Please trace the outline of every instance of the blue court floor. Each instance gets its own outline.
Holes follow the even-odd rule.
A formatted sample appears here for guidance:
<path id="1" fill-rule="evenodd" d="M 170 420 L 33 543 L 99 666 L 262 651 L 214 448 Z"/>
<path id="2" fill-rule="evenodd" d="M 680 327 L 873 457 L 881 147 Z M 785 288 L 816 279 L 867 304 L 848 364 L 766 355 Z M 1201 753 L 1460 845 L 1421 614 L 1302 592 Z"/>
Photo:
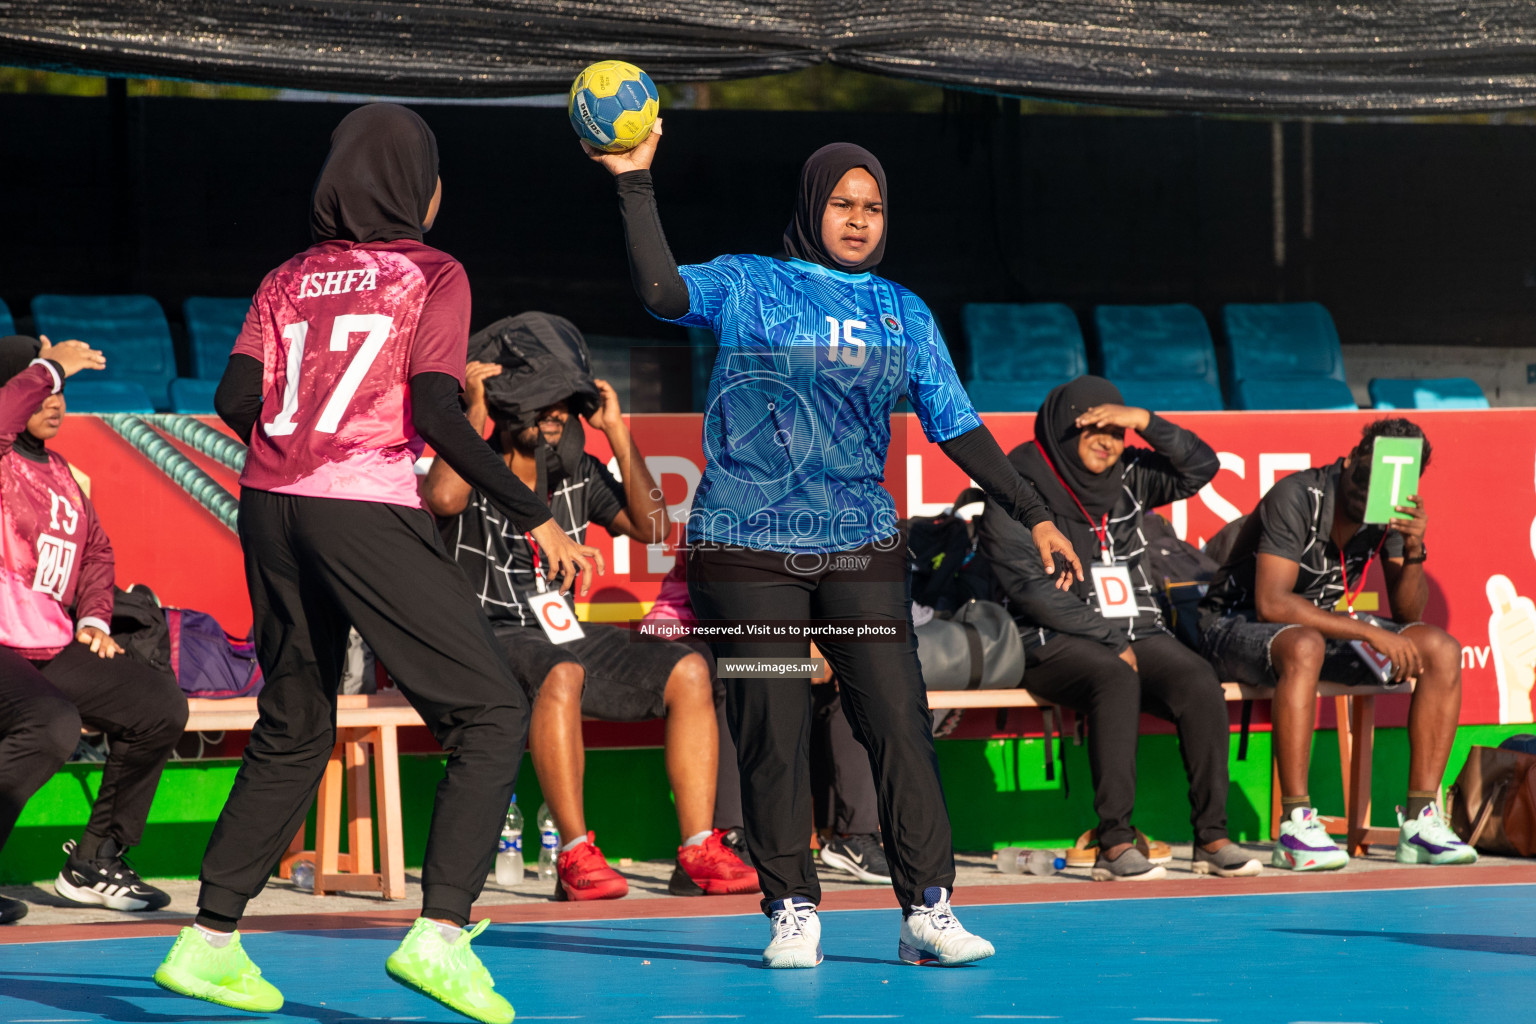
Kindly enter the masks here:
<path id="1" fill-rule="evenodd" d="M 826 962 L 814 971 L 768 971 L 758 965 L 768 928 L 761 917 L 736 916 L 492 925 L 475 946 L 523 1021 L 637 1022 L 707 1020 L 822 1020 L 1176 1022 L 1263 1024 L 1528 1019 L 1536 1000 L 1536 886 L 1470 886 L 1413 890 L 1089 901 L 961 908 L 963 922 L 998 945 L 997 957 L 962 969 L 914 968 L 895 961 L 899 919 L 895 911 L 836 911 L 823 914 Z M 0 945 L 0 1024 L 249 1020 L 251 1016 L 180 997 L 156 988 L 149 976 L 172 940 L 161 937 Z M 382 964 L 403 928 L 253 934 L 244 938 L 251 955 L 288 999 L 277 1021 L 379 1020 L 453 1022 L 462 1018 L 387 980 Z"/>

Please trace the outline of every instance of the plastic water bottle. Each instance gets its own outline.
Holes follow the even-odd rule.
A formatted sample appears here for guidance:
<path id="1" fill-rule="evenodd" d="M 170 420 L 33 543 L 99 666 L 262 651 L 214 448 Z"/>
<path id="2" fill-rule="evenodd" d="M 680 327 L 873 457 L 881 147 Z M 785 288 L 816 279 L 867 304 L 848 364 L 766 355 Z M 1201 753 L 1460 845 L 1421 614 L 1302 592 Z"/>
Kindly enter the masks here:
<path id="1" fill-rule="evenodd" d="M 521 883 L 524 873 L 523 847 L 522 842 L 523 819 L 514 794 L 505 818 L 498 845 L 495 861 L 495 878 L 498 884 L 505 886 L 514 886 Z"/>
<path id="2" fill-rule="evenodd" d="M 307 892 L 313 892 L 314 886 L 315 869 L 312 861 L 305 859 L 294 862 L 290 869 L 290 880 L 296 889 Z"/>
<path id="3" fill-rule="evenodd" d="M 555 881 L 558 875 L 557 864 L 561 843 L 560 835 L 548 806 L 545 802 L 540 806 L 537 817 L 537 823 L 540 835 L 539 874 L 544 881 Z"/>
<path id="4" fill-rule="evenodd" d="M 1008 847 L 999 851 L 997 857 L 998 869 L 1004 873 L 1017 874 L 1027 873 L 1042 876 L 1052 875 L 1066 866 L 1065 859 L 1053 850 Z"/>

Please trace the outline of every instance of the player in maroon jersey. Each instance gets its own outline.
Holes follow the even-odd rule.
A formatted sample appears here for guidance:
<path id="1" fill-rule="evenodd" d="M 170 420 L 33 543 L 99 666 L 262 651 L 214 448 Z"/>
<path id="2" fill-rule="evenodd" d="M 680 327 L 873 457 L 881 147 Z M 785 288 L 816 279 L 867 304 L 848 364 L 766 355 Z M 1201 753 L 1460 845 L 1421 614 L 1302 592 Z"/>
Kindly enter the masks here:
<path id="1" fill-rule="evenodd" d="M 168 894 L 142 881 L 123 857 L 140 840 L 163 767 L 184 730 L 188 705 L 174 678 L 138 661 L 114 657 L 122 650 L 109 633 L 113 606 L 114 561 L 111 545 L 91 503 L 63 457 L 45 444 L 59 432 L 64 416 L 63 380 L 82 369 L 102 369 L 105 357 L 78 340 L 50 346 L 46 338 L 0 337 L 0 848 L 28 800 L 75 752 L 83 721 L 103 730 L 110 739 L 110 752 L 84 834 L 63 844 L 68 858 L 54 884 L 58 894 L 74 903 L 137 911 L 161 909 L 171 901 Z M 0 895 L 0 924 L 26 914 L 27 904 Z"/>
<path id="2" fill-rule="evenodd" d="M 236 925 L 303 819 L 332 750 L 337 691 L 350 624 L 368 641 L 449 755 L 430 828 L 424 865 L 422 915 L 385 966 L 393 978 L 487 1024 L 512 1021 L 513 1012 L 469 947 L 468 916 L 487 875 L 521 760 L 528 721 L 528 704 L 497 649 L 478 600 L 444 547 L 416 492 L 413 465 L 426 443 L 536 541 L 565 589 L 600 555 L 567 539 L 546 508 L 470 427 L 461 406 L 471 301 L 463 267 L 421 241 L 441 202 L 435 138 L 421 117 L 397 105 L 375 104 L 354 110 L 339 124 L 313 193 L 310 227 L 316 243 L 267 275 L 259 288 L 216 395 L 218 414 L 251 446 L 243 474 L 239 525 L 264 685 L 257 724 L 204 858 L 196 926 L 185 929 L 154 977 L 167 988 L 240 1009 L 272 1013 L 283 1001 L 241 950 Z"/>

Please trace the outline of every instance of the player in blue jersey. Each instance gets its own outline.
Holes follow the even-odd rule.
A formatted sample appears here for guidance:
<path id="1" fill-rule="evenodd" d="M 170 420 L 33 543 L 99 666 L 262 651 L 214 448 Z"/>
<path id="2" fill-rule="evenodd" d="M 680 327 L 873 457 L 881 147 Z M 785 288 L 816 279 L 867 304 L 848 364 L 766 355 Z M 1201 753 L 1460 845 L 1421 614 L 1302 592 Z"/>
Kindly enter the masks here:
<path id="1" fill-rule="evenodd" d="M 892 499 L 882 485 L 894 406 L 905 395 L 929 438 L 1032 531 L 1048 573 L 1062 564 L 1061 586 L 1082 575 L 1078 559 L 1032 487 L 1014 470 L 968 401 L 931 312 L 913 293 L 872 273 L 884 253 L 887 187 L 876 157 L 854 144 L 837 143 L 814 152 L 802 170 L 796 209 L 778 256 L 732 255 L 678 269 L 661 230 L 649 170 L 662 125 L 646 141 L 626 154 L 588 153 L 616 176 L 635 285 L 649 312 L 664 320 L 711 329 L 719 339 L 704 424 L 706 467 L 688 521 L 690 595 L 700 619 L 748 625 L 773 621 L 807 624 L 838 678 L 847 718 L 871 759 L 888 862 L 903 915 L 898 954 L 906 963 L 955 965 L 992 956 L 992 944 L 961 927 L 949 905 L 954 876 L 951 832 L 931 736 L 931 722 L 911 628 L 905 549 Z M 769 967 L 813 967 L 821 961 L 818 884 L 805 833 L 812 816 L 808 760 L 812 700 L 809 678 L 731 678 L 724 662 L 728 722 L 738 748 L 746 832 L 772 931 L 763 959 Z M 806 658 L 808 639 L 742 638 L 714 644 L 722 659 Z M 858 639 L 859 626 L 886 632 L 881 640 Z"/>

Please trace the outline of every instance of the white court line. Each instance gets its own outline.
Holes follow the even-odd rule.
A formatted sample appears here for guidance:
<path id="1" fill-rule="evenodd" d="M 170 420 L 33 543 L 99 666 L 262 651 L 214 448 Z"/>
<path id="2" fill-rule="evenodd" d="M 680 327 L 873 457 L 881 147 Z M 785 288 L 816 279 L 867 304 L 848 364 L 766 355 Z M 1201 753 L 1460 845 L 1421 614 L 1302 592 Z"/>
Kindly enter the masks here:
<path id="1" fill-rule="evenodd" d="M 903 1015 L 891 1014 L 869 1014 L 865 1015 L 855 1014 L 824 1014 L 817 1015 L 816 1019 L 897 1019 Z"/>
<path id="2" fill-rule="evenodd" d="M 690 1015 L 659 1015 L 653 1018 L 657 1020 L 699 1020 L 722 1019 L 739 1019 L 744 1015 L 722 1015 L 692 1014 Z M 525 1020 L 530 1018 L 524 1017 Z"/>
<path id="3" fill-rule="evenodd" d="M 975 1019 L 1029 1020 L 1061 1019 L 1058 1015 L 1028 1015 L 1006 1014 L 980 1014 L 975 1016 Z"/>
<path id="4" fill-rule="evenodd" d="M 1161 1017 L 1139 1017 L 1132 1020 L 1144 1022 L 1177 1022 L 1177 1024 L 1218 1024 L 1220 1018 L 1183 1018 Z"/>
<path id="5" fill-rule="evenodd" d="M 1357 1022 L 1335 1021 L 1293 1021 L 1288 1024 L 1379 1024 L 1379 1022 Z"/>

